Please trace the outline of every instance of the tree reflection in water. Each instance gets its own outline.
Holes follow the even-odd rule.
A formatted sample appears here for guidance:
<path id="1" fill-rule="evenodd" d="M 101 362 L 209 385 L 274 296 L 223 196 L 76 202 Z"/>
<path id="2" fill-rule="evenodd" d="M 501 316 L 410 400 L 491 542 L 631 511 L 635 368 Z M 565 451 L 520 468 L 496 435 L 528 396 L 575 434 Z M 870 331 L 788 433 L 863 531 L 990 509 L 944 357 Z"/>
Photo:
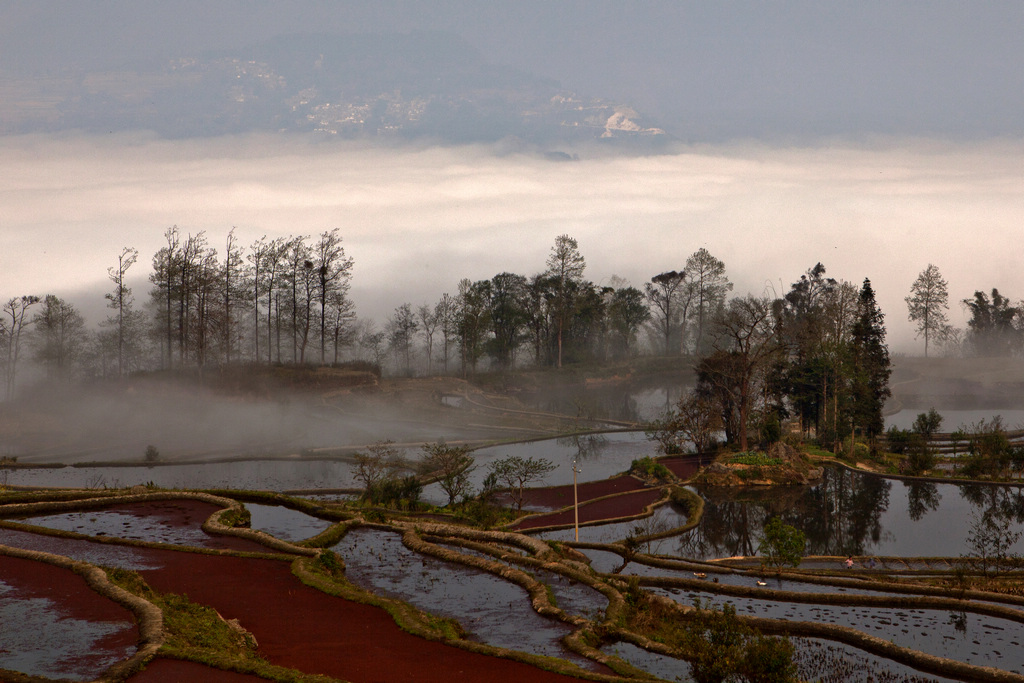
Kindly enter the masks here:
<path id="1" fill-rule="evenodd" d="M 976 508 L 994 514 L 1000 518 L 1024 524 L 1024 493 L 1021 488 L 1002 485 L 970 484 L 958 485 L 961 496 Z"/>
<path id="2" fill-rule="evenodd" d="M 770 516 L 779 516 L 783 522 L 804 531 L 807 538 L 807 555 L 863 555 L 869 545 L 878 543 L 883 538 L 882 515 L 888 508 L 891 482 L 881 477 L 864 475 L 843 469 L 826 468 L 822 479 L 817 485 L 806 487 L 778 487 L 751 490 L 747 489 L 702 488 L 698 490 L 706 501 L 702 523 L 690 533 L 680 538 L 677 551 L 682 556 L 705 558 L 755 555 L 764 525 Z"/>
<path id="3" fill-rule="evenodd" d="M 908 515 L 911 520 L 918 521 L 928 512 L 937 510 L 941 501 L 941 497 L 935 484 L 927 482 L 904 482 L 907 488 L 908 506 Z"/>
<path id="4" fill-rule="evenodd" d="M 600 433 L 579 433 L 555 439 L 557 444 L 571 450 L 569 452 L 569 460 L 581 463 L 599 456 L 607 441 L 606 437 Z"/>

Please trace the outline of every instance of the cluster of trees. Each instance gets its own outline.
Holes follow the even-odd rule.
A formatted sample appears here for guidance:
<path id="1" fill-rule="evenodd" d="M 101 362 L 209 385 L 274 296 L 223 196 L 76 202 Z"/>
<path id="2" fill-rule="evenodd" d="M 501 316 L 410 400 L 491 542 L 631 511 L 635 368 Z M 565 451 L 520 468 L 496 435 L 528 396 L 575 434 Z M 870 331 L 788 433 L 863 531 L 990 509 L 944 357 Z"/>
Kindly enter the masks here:
<path id="1" fill-rule="evenodd" d="M 803 275 L 783 297 L 728 296 L 733 288 L 723 262 L 702 248 L 690 255 L 680 269 L 658 273 L 639 289 L 615 277 L 602 287 L 585 278 L 586 262 L 575 239 L 565 234 L 556 238 L 542 272 L 529 276 L 504 271 L 487 280 L 464 280 L 433 304 L 401 303 L 379 328 L 372 320 L 356 318 L 349 291 L 353 261 L 345 252 L 337 229 L 313 237 L 261 238 L 244 249 L 230 231 L 219 254 L 203 233 L 184 235 L 174 226 L 165 232 L 165 245 L 153 255 L 149 294 L 140 302 L 127 283 L 139 252 L 126 247 L 108 272 L 112 287 L 106 296 L 110 314 L 95 332 L 87 330 L 81 314 L 69 302 L 53 296 L 18 296 L 5 302 L 0 319 L 0 363 L 7 397 L 14 391 L 19 363 L 31 356 L 52 379 L 79 374 L 111 376 L 147 369 L 195 368 L 240 362 L 329 364 L 352 359 L 368 360 L 400 372 L 449 373 L 625 358 L 643 351 L 697 358 L 702 385 L 697 401 L 703 415 L 712 402 L 729 437 L 742 442 L 750 422 L 765 428 L 786 414 L 796 415 L 804 426 L 840 438 L 853 430 L 876 433 L 875 404 L 886 396 L 887 360 L 881 316 L 872 291 L 828 278 L 820 264 Z M 972 316 L 965 333 L 948 324 L 948 287 L 935 265 L 929 265 L 912 285 L 907 301 L 909 317 L 924 338 L 926 355 L 932 347 L 1004 355 L 1024 350 L 1024 305 L 1013 305 L 995 289 L 962 302 Z"/>
<path id="2" fill-rule="evenodd" d="M 428 372 L 451 372 L 455 353 L 460 373 L 475 372 L 485 364 L 501 370 L 524 364 L 561 367 L 564 362 L 595 361 L 627 357 L 637 352 L 637 337 L 651 315 L 643 292 L 618 280 L 602 288 L 583 278 L 586 264 L 575 239 L 563 234 L 555 240 L 544 271 L 529 277 L 504 271 L 487 280 L 460 280 L 455 294 L 445 293 L 434 306 L 422 305 L 415 310 L 408 302 L 396 308 L 382 332 L 361 335 L 360 344 L 373 350 L 372 359 L 382 363 L 389 351 L 394 355 L 395 365 L 412 374 L 415 342 L 421 339 Z"/>
<path id="3" fill-rule="evenodd" d="M 706 350 L 697 357 L 697 387 L 678 402 L 676 409 L 651 431 L 667 452 L 679 449 L 685 440 L 697 445 L 698 450 L 706 450 L 717 431 L 724 431 L 727 441 L 746 451 L 752 434 L 758 441 L 768 443 L 778 440 L 782 422 L 794 417 L 805 433 L 814 433 L 822 444 L 837 445 L 855 433 L 872 440 L 883 431 L 882 407 L 889 394 L 888 380 L 891 371 L 883 318 L 868 278 L 859 289 L 850 283 L 827 278 L 825 267 L 819 263 L 800 277 L 782 298 L 748 296 L 734 297 L 715 310 L 704 329 Z"/>
<path id="4" fill-rule="evenodd" d="M 27 350 L 51 379 L 65 379 L 72 375 L 119 376 L 140 370 L 194 368 L 241 362 L 294 363 L 336 363 L 352 343 L 355 315 L 349 292 L 353 260 L 346 255 L 338 230 L 325 231 L 314 239 L 308 236 L 256 240 L 247 251 L 239 245 L 233 230 L 228 233 L 221 258 L 204 233 L 184 235 L 174 226 L 163 233 L 167 244 L 153 256 L 148 299 L 141 304 L 128 284 L 130 271 L 139 258 L 137 250 L 125 247 L 108 273 L 113 288 L 105 295 L 110 313 L 95 332 L 87 331 L 82 314 L 70 303 L 53 295 L 13 297 L 4 304 L 0 333 L 0 363 L 5 381 L 5 396 L 11 397 L 20 361 Z"/>
<path id="5" fill-rule="evenodd" d="M 478 495 L 476 502 L 486 504 L 497 491 L 506 491 L 518 511 L 522 509 L 527 486 L 541 479 L 556 468 L 555 464 L 544 458 L 509 456 L 491 462 L 481 490 L 475 492 L 469 475 L 477 468 L 468 447 L 448 445 L 442 441 L 421 446 L 421 457 L 416 463 L 407 460 L 403 451 L 387 440 L 370 445 L 366 450 L 355 454 L 354 478 L 363 486 L 363 499 L 371 504 L 398 507 L 415 507 L 418 503 L 424 477 L 435 481 L 448 497 L 446 506 L 467 505 Z"/>
<path id="6" fill-rule="evenodd" d="M 204 366 L 212 361 L 229 364 L 238 360 L 305 363 L 312 353 L 320 364 L 337 361 L 341 350 L 349 344 L 354 310 L 348 295 L 353 261 L 346 255 L 337 229 L 321 233 L 314 242 L 307 236 L 256 240 L 245 255 L 229 231 L 222 262 L 201 233 L 184 237 L 173 227 L 165 233 L 166 245 L 153 257 L 152 288 L 150 292 L 151 328 L 159 353 L 161 367 Z"/>
<path id="7" fill-rule="evenodd" d="M 373 320 L 356 318 L 349 292 L 353 261 L 345 252 L 337 229 L 316 236 L 262 237 L 245 249 L 230 230 L 219 255 L 204 233 L 185 235 L 174 226 L 164 232 L 165 245 L 152 256 L 149 294 L 141 302 L 126 282 L 140 254 L 126 247 L 107 271 L 113 288 L 106 295 L 110 314 L 95 331 L 87 330 L 81 313 L 70 303 L 53 295 L 11 297 L 0 311 L 0 364 L 7 398 L 14 392 L 19 364 L 31 356 L 51 378 L 122 375 L 144 369 L 198 368 L 239 362 L 328 364 L 350 359 L 367 360 L 403 373 L 470 372 L 527 365 L 560 367 L 563 363 L 627 358 L 642 351 L 700 358 L 708 392 L 735 405 L 723 424 L 731 433 L 749 418 L 757 382 L 758 367 L 785 355 L 788 368 L 772 380 L 776 393 L 786 390 L 800 419 L 839 434 L 849 420 L 840 404 L 857 393 L 878 393 L 880 377 L 862 381 L 857 391 L 844 386 L 859 294 L 854 286 L 824 277 L 824 267 L 812 268 L 777 302 L 751 296 L 727 300 L 732 288 L 724 263 L 702 248 L 690 255 L 680 269 L 658 273 L 639 289 L 614 276 L 602 287 L 585 278 L 586 261 L 576 240 L 566 234 L 556 238 L 542 272 L 529 276 L 504 271 L 487 280 L 462 280 L 434 304 L 401 303 L 379 329 Z M 948 324 L 948 283 L 931 263 L 914 282 L 906 299 L 909 318 L 924 341 L 925 356 L 937 345 L 948 354 L 1007 355 L 1024 352 L 1024 303 L 1014 304 L 997 290 L 979 291 L 961 303 L 971 316 L 965 331 Z M 724 373 L 736 386 L 719 387 Z M 857 350 L 878 356 L 884 348 Z"/>
<path id="8" fill-rule="evenodd" d="M 434 306 L 401 304 L 379 332 L 371 321 L 357 321 L 348 295 L 353 260 L 345 254 L 337 229 L 316 237 L 261 238 L 244 251 L 229 232 L 221 258 L 203 234 L 184 236 L 173 226 L 165 232 L 166 245 L 153 256 L 148 301 L 141 308 L 126 281 L 139 253 L 126 248 L 108 272 L 113 288 L 106 296 L 111 314 L 91 337 L 74 307 L 56 297 L 11 299 L 2 309 L 2 359 L 9 396 L 24 341 L 51 376 L 62 377 L 86 363 L 93 374 L 116 375 L 148 368 L 171 369 L 240 362 L 325 364 L 355 358 L 384 363 L 390 356 L 397 370 L 412 373 L 420 341 L 429 372 L 465 372 L 530 364 L 539 366 L 625 357 L 638 352 L 640 333 L 646 329 L 659 352 L 695 357 L 699 380 L 696 393 L 685 398 L 674 418 L 698 444 L 720 429 L 744 451 L 750 435 L 770 436 L 788 416 L 797 416 L 804 430 L 837 443 L 855 431 L 873 437 L 882 430 L 881 406 L 888 395 L 889 359 L 882 316 L 868 279 L 860 288 L 827 277 L 821 263 L 807 271 L 782 298 L 747 295 L 726 299 L 732 288 L 723 263 L 702 248 L 691 255 L 681 270 L 658 273 L 640 290 L 617 280 L 602 288 L 584 278 L 586 262 L 575 239 L 565 234 L 556 238 L 542 272 L 529 277 L 504 271 L 488 280 L 460 280 L 456 294 L 445 293 Z"/>
<path id="9" fill-rule="evenodd" d="M 906 300 L 909 320 L 915 324 L 918 337 L 923 337 L 925 356 L 929 356 L 929 347 L 937 343 L 947 355 L 959 356 L 967 354 L 984 357 L 1004 357 L 1021 354 L 1024 350 L 1024 302 L 1014 303 L 994 288 L 988 293 L 981 290 L 975 291 L 972 297 L 962 300 L 961 304 L 970 317 L 965 331 L 949 324 L 947 312 L 949 307 L 948 284 L 936 266 L 930 264 L 918 275 Z"/>
<path id="10" fill-rule="evenodd" d="M 13 298 L 4 306 L 0 335 L 6 392 L 13 391 L 19 359 L 27 348 L 52 379 L 73 375 L 117 376 L 141 370 L 195 368 L 242 362 L 327 364 L 350 359 L 368 360 L 410 374 L 420 367 L 429 372 L 474 372 L 484 367 L 504 369 L 529 363 L 540 366 L 628 357 L 638 352 L 644 330 L 659 340 L 660 352 L 695 353 L 707 346 L 707 326 L 732 286 L 725 275 L 725 265 L 702 248 L 691 256 L 682 270 L 658 274 L 641 290 L 615 277 L 603 287 L 585 279 L 586 262 L 575 239 L 567 235 L 557 236 L 543 271 L 529 277 L 504 271 L 487 280 L 460 280 L 455 293 L 445 293 L 434 305 L 401 303 L 379 330 L 373 320 L 357 320 L 349 294 L 353 260 L 346 255 L 337 229 L 312 237 L 260 238 L 244 249 L 230 230 L 219 254 L 203 232 L 186 235 L 173 226 L 164 233 L 165 245 L 152 256 L 148 297 L 141 300 L 127 283 L 140 254 L 126 247 L 108 271 L 113 288 L 106 296 L 111 313 L 96 332 L 86 330 L 83 318 L 71 303 L 53 296 Z"/>

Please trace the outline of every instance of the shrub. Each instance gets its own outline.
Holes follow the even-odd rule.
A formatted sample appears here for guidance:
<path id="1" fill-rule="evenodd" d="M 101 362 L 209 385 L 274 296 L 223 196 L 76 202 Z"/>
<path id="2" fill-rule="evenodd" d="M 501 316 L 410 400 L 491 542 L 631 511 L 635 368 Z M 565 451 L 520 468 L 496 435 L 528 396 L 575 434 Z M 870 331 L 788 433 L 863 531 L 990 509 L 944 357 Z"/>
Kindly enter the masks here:
<path id="1" fill-rule="evenodd" d="M 783 464 L 782 459 L 770 457 L 765 452 L 745 452 L 736 454 L 729 459 L 731 463 L 752 466 L 765 467 L 778 466 Z"/>
<path id="2" fill-rule="evenodd" d="M 388 477 L 366 490 L 366 499 L 372 504 L 411 510 L 417 508 L 422 490 L 422 484 L 416 476 L 411 475 L 404 477 Z"/>
<path id="3" fill-rule="evenodd" d="M 797 680 L 797 667 L 793 660 L 794 646 L 788 639 L 759 635 L 748 639 L 740 666 L 744 678 L 751 683 L 786 683 Z"/>
<path id="4" fill-rule="evenodd" d="M 230 508 L 221 514 L 219 521 L 224 525 L 233 528 L 248 528 L 251 523 L 251 513 L 244 507 Z"/>
<path id="5" fill-rule="evenodd" d="M 737 675 L 753 683 L 788 683 L 796 681 L 796 667 L 793 661 L 793 647 L 788 639 L 765 636 L 754 632 L 737 618 L 734 607 L 728 603 L 723 606 L 721 611 L 704 608 L 700 616 L 689 621 L 686 626 L 684 640 L 693 680 L 699 683 L 720 683 L 727 680 L 734 680 Z"/>
<path id="6" fill-rule="evenodd" d="M 664 465 L 648 456 L 640 459 L 634 459 L 631 463 L 629 473 L 644 477 L 653 477 L 662 481 L 667 481 L 673 478 L 671 471 Z"/>
<path id="7" fill-rule="evenodd" d="M 900 456 L 906 454 L 909 449 L 913 436 L 909 430 L 900 429 L 892 425 L 886 433 L 886 438 L 889 451 Z"/>
<path id="8" fill-rule="evenodd" d="M 336 553 L 327 549 L 321 551 L 317 558 L 319 565 L 329 574 L 333 576 L 341 575 L 344 571 L 344 564 Z"/>
<path id="9" fill-rule="evenodd" d="M 763 557 L 764 564 L 780 569 L 785 565 L 798 566 L 802 558 L 806 544 L 806 538 L 804 533 L 792 526 L 783 524 L 779 517 L 772 517 L 763 529 L 762 539 L 758 547 L 758 551 Z"/>
<path id="10" fill-rule="evenodd" d="M 679 486 L 673 486 L 670 491 L 670 501 L 674 504 L 685 514 L 689 517 L 697 507 L 699 500 L 699 496 L 691 491 Z"/>
<path id="11" fill-rule="evenodd" d="M 467 499 L 461 505 L 458 511 L 458 517 L 482 528 L 488 529 L 514 519 L 515 515 L 511 510 L 490 504 L 484 500 L 476 499 Z"/>
<path id="12" fill-rule="evenodd" d="M 144 454 L 144 458 L 146 462 L 154 462 L 158 461 L 160 456 L 159 451 L 154 445 L 151 444 L 146 447 Z"/>
<path id="13" fill-rule="evenodd" d="M 766 447 L 779 441 L 782 437 L 782 427 L 777 414 L 772 413 L 764 419 L 759 426 L 759 438 L 762 445 Z"/>

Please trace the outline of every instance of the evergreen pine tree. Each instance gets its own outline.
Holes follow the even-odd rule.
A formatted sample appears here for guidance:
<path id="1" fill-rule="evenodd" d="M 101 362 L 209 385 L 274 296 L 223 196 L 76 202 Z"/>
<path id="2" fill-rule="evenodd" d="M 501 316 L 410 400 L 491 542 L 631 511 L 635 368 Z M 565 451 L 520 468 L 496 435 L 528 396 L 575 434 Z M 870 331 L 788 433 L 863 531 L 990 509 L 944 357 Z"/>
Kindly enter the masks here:
<path id="1" fill-rule="evenodd" d="M 856 429 L 873 441 L 885 429 L 882 411 L 885 401 L 892 394 L 888 384 L 891 371 L 890 357 L 885 341 L 884 316 L 877 306 L 874 292 L 869 279 L 865 278 L 859 297 L 858 318 L 852 329 L 852 343 L 853 375 L 852 380 L 853 422 Z"/>

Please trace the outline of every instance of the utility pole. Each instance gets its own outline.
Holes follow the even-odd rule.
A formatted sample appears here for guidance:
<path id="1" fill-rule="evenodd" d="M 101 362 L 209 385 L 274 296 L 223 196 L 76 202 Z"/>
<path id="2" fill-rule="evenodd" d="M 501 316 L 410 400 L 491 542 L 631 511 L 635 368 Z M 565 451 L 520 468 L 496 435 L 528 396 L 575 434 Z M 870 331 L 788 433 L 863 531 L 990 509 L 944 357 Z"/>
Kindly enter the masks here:
<path id="1" fill-rule="evenodd" d="M 574 459 L 572 463 L 574 496 L 574 509 L 575 531 L 575 542 L 579 542 L 579 527 L 578 504 L 577 481 L 577 475 L 582 473 L 582 467 L 579 466 L 577 461 Z"/>

